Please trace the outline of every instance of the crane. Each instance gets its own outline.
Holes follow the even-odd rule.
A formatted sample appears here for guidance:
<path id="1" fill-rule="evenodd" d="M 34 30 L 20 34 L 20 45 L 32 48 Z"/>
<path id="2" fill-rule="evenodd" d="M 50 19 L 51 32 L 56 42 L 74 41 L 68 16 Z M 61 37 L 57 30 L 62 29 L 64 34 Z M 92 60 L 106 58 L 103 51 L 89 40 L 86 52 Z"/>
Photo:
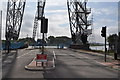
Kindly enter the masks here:
<path id="1" fill-rule="evenodd" d="M 8 0 L 7 7 L 6 23 L 6 30 L 5 34 L 6 42 L 6 48 L 8 51 L 9 54 L 10 46 L 10 41 L 13 40 L 17 40 L 19 37 L 20 32 L 22 23 L 23 16 L 25 7 L 26 0 Z"/>
<path id="2" fill-rule="evenodd" d="M 87 8 L 86 6 L 87 2 L 87 0 L 82 1 L 80 0 L 67 0 L 68 11 L 69 19 L 71 33 L 72 39 L 73 44 L 76 45 L 83 45 L 87 44 L 87 39 L 88 35 L 92 34 L 90 32 L 90 34 L 86 32 L 90 31 L 92 31 L 87 28 L 91 25 L 91 20 L 88 20 L 88 16 L 91 12 L 91 8 Z"/>

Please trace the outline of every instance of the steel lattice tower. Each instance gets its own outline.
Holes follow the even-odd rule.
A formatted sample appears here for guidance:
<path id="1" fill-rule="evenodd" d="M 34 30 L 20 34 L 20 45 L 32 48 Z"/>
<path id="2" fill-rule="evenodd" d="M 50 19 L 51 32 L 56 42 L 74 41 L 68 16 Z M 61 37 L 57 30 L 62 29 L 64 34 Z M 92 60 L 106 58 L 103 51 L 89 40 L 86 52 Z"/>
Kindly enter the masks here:
<path id="1" fill-rule="evenodd" d="M 25 6 L 26 0 L 8 0 L 7 9 L 6 24 L 6 31 L 5 35 L 6 39 L 6 47 L 8 51 L 10 46 L 10 41 L 13 40 L 17 40 L 19 37 L 19 35 L 21 27 L 23 17 Z"/>
<path id="2" fill-rule="evenodd" d="M 83 3 L 81 0 L 67 0 L 68 11 L 69 17 L 70 28 L 71 32 L 72 40 L 73 44 L 79 44 L 80 45 L 88 43 L 87 42 L 87 38 L 89 34 L 85 32 L 87 31 L 89 26 L 91 25 L 91 20 L 88 20 L 88 16 L 91 12 L 91 8 L 88 8 L 86 7 L 87 1 L 85 0 L 84 1 Z"/>
<path id="3" fill-rule="evenodd" d="M 38 21 L 41 20 L 44 14 L 44 9 L 46 0 L 38 0 L 38 4 L 37 9 L 35 16 L 34 22 L 33 33 L 33 39 L 35 39 L 37 29 L 38 25 Z"/>

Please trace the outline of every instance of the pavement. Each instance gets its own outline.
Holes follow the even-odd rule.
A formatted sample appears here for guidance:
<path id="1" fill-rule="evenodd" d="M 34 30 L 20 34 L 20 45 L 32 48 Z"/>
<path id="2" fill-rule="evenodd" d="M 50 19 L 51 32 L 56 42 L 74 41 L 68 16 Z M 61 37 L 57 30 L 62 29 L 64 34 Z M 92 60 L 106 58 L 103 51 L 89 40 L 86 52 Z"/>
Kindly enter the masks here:
<path id="1" fill-rule="evenodd" d="M 119 60 L 114 60 L 114 57 L 109 55 L 107 55 L 106 63 L 104 60 L 101 60 L 96 62 L 105 66 L 107 66 L 111 68 L 113 68 L 119 70 L 120 70 L 120 60 L 118 59 Z M 90 51 L 83 50 L 79 50 L 71 49 L 72 51 L 85 53 L 95 55 L 104 57 L 104 54 L 99 53 Z"/>

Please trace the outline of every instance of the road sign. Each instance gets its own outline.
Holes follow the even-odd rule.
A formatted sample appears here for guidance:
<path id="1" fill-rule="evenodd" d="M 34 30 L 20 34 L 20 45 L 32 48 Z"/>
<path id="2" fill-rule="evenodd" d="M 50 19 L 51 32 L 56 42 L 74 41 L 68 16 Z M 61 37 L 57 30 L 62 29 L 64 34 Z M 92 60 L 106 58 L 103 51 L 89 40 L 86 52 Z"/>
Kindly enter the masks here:
<path id="1" fill-rule="evenodd" d="M 37 54 L 36 59 L 36 61 L 45 62 L 47 61 L 47 55 L 45 54 Z"/>

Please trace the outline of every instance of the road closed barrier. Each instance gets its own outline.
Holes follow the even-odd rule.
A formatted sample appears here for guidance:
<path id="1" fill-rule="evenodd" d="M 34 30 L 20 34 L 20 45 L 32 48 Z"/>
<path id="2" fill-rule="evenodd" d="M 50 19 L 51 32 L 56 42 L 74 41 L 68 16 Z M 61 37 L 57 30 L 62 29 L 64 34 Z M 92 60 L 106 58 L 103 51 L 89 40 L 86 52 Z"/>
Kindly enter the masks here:
<path id="1" fill-rule="evenodd" d="M 45 54 L 37 54 L 36 59 L 36 61 L 45 62 L 47 61 L 47 55 Z"/>

